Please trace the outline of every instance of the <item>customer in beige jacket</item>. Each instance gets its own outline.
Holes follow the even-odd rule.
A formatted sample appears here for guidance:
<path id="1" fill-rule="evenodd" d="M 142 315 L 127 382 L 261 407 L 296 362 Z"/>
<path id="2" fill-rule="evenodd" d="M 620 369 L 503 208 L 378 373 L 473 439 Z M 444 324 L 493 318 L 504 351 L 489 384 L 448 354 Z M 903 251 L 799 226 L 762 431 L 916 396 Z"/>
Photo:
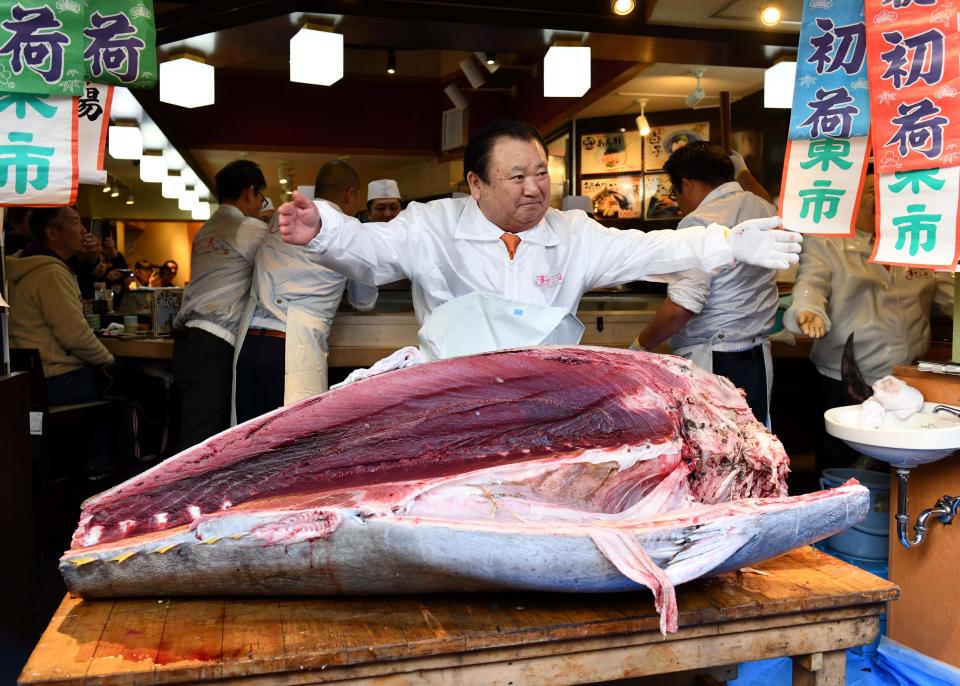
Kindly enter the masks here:
<path id="1" fill-rule="evenodd" d="M 12 347 L 39 349 L 47 384 L 49 402 L 53 405 L 93 401 L 100 398 L 95 367 L 114 363 L 114 357 L 93 334 L 84 318 L 77 279 L 65 262 L 82 251 L 85 231 L 77 211 L 70 207 L 33 209 L 30 218 L 30 228 L 35 240 L 17 254 L 7 257 L 6 265 L 9 282 L 10 316 L 10 342 Z"/>

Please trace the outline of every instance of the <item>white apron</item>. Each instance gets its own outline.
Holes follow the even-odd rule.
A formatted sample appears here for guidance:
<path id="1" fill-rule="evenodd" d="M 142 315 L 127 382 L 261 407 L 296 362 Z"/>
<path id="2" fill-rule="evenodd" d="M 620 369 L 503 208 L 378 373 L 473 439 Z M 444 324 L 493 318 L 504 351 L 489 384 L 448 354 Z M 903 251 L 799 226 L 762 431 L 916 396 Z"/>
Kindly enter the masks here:
<path id="1" fill-rule="evenodd" d="M 718 334 L 701 342 L 676 348 L 671 351 L 675 355 L 688 359 L 706 371 L 713 373 L 712 362 L 713 347 L 720 339 Z M 761 341 L 765 370 L 767 398 L 768 417 L 764 418 L 764 423 L 770 428 L 769 411 L 772 391 L 773 371 L 771 348 L 769 337 L 763 337 Z"/>
<path id="2" fill-rule="evenodd" d="M 475 292 L 452 300 L 434 309 L 418 332 L 420 348 L 426 361 L 512 348 L 545 344 L 574 345 L 578 344 L 584 331 L 584 325 L 564 308 L 536 305 L 511 301 L 485 293 Z"/>
<path id="3" fill-rule="evenodd" d="M 324 318 L 296 305 L 290 305 L 287 310 L 285 352 L 284 406 L 326 392 L 328 384 L 328 347 L 325 333 L 326 325 Z"/>

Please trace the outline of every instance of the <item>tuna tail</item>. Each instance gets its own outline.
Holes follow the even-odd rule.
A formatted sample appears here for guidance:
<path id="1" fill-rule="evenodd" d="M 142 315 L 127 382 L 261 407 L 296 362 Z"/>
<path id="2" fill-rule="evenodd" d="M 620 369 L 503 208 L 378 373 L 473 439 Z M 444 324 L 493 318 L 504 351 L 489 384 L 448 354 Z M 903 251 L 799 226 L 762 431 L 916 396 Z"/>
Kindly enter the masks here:
<path id="1" fill-rule="evenodd" d="M 852 331 L 847 340 L 842 354 L 841 371 L 841 381 L 842 387 L 841 394 L 844 401 L 849 401 L 853 404 L 860 404 L 872 395 L 872 391 L 865 381 L 857 364 L 854 351 L 854 334 Z"/>

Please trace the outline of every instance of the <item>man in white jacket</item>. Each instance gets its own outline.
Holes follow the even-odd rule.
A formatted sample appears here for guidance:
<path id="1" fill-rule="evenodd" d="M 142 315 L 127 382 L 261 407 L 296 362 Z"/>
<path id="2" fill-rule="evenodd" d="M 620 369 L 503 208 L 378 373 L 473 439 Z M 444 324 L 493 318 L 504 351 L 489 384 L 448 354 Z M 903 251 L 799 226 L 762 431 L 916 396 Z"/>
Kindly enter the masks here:
<path id="1" fill-rule="evenodd" d="M 725 376 L 745 392 L 747 401 L 759 421 L 767 422 L 772 381 L 772 361 L 768 337 L 774 322 L 778 301 L 775 271 L 745 264 L 740 264 L 712 276 L 695 272 L 670 284 L 667 297 L 648 326 L 641 332 L 632 347 L 653 350 L 669 338 L 671 352 L 689 359 L 708 371 Z M 713 224 L 734 225 L 747 220 L 776 215 L 776 209 L 766 201 L 743 188 L 735 178 L 735 165 L 719 145 L 699 140 L 675 151 L 666 162 L 665 170 L 670 177 L 679 207 L 683 215 L 678 228 Z"/>
<path id="2" fill-rule="evenodd" d="M 229 427 L 231 415 L 234 349 L 243 314 L 247 307 L 255 257 L 266 232 L 266 225 L 257 217 L 266 200 L 263 194 L 266 182 L 258 165 L 248 160 L 236 160 L 220 170 L 216 176 L 216 191 L 219 207 L 194 237 L 191 261 L 191 280 L 184 292 L 183 301 L 175 323 L 174 337 L 173 372 L 180 403 L 180 437 L 177 450 L 183 450 Z"/>
<path id="3" fill-rule="evenodd" d="M 926 352 L 930 342 L 930 314 L 934 304 L 945 314 L 952 313 L 953 275 L 912 267 L 893 267 L 868 263 L 873 247 L 875 226 L 873 174 L 867 174 L 857 218 L 855 237 L 842 239 L 808 236 L 793 290 L 791 306 L 784 315 L 784 326 L 795 333 L 803 333 L 815 339 L 810 356 L 818 371 L 817 392 L 824 410 L 851 403 L 842 396 L 841 365 L 844 345 L 853 332 L 855 359 L 867 383 L 871 384 L 891 373 L 894 366 L 912 363 Z M 828 435 L 820 422 L 821 433 L 817 451 L 818 468 L 849 467 L 857 454 L 840 441 Z"/>
<path id="4" fill-rule="evenodd" d="M 275 216 L 269 224 L 268 232 L 256 256 L 253 279 L 254 304 L 237 362 L 236 407 L 237 421 L 242 422 L 282 406 L 327 391 L 327 341 L 337 309 L 345 291 L 351 306 L 359 310 L 371 310 L 376 303 L 377 288 L 352 281 L 337 272 L 317 264 L 315 255 L 282 241 Z M 340 159 L 323 164 L 317 175 L 314 188 L 316 197 L 324 199 L 346 215 L 354 215 L 360 209 L 359 178 L 354 169 Z"/>
<path id="5" fill-rule="evenodd" d="M 477 292 L 502 300 L 506 305 L 492 325 L 489 317 L 474 316 L 466 309 L 462 316 L 447 318 L 464 341 L 490 333 L 487 329 L 513 328 L 512 322 L 532 323 L 531 313 L 551 309 L 573 317 L 583 294 L 591 289 L 635 280 L 670 281 L 676 273 L 691 270 L 710 272 L 742 261 L 770 268 L 786 267 L 797 260 L 801 237 L 788 231 L 770 231 L 781 224 L 777 218 L 755 220 L 730 229 L 718 225 L 648 233 L 605 228 L 580 211 L 562 212 L 550 208 L 550 184 L 545 143 L 535 128 L 520 121 L 500 120 L 487 125 L 472 137 L 465 152 L 464 167 L 472 197 L 440 200 L 426 204 L 412 203 L 388 224 L 363 223 L 339 214 L 325 203 L 311 201 L 298 193 L 279 209 L 281 235 L 290 243 L 305 245 L 327 266 L 363 283 L 382 284 L 408 277 L 411 281 L 415 314 L 422 325 L 439 309 Z M 573 327 L 566 327 L 567 335 L 558 337 L 543 329 L 510 344 L 577 343 L 580 336 Z M 478 350 L 447 348 L 447 355 Z"/>

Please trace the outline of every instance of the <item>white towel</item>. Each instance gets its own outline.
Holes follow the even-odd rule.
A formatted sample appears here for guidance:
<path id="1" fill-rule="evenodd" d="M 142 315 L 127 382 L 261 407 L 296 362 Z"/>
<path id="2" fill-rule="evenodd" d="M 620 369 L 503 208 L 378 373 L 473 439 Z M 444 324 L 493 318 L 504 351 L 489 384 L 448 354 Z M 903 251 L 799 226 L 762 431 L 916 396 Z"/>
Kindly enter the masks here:
<path id="1" fill-rule="evenodd" d="M 358 369 L 350 373 L 345 380 L 330 387 L 331 390 L 374 376 L 387 372 L 417 365 L 424 361 L 419 349 L 412 346 L 407 346 L 392 353 L 388 356 L 378 361 L 368 369 Z"/>
<path id="2" fill-rule="evenodd" d="M 884 407 L 875 399 L 872 396 L 862 403 L 860 411 L 859 422 L 860 426 L 869 428 L 878 429 L 882 427 L 885 413 Z"/>
<path id="3" fill-rule="evenodd" d="M 872 388 L 874 392 L 873 398 L 888 412 L 893 414 L 901 420 L 905 420 L 920 411 L 923 407 L 924 399 L 920 391 L 893 376 L 886 376 L 873 384 Z"/>

